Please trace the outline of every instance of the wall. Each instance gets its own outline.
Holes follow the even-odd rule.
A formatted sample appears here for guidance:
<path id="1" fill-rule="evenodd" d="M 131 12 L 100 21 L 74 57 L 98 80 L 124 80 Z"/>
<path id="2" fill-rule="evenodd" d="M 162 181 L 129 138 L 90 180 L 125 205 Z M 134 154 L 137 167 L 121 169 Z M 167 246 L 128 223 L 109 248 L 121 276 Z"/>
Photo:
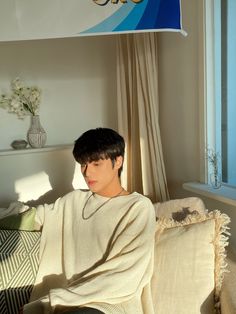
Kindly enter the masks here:
<path id="1" fill-rule="evenodd" d="M 75 38 L 13 42 L 0 43 L 0 92 L 8 92 L 11 80 L 18 76 L 25 80 L 28 85 L 38 85 L 42 90 L 42 100 L 40 110 L 40 114 L 42 125 L 46 129 L 48 138 L 47 145 L 66 143 L 71 143 L 77 138 L 79 133 L 91 127 L 102 125 L 114 126 L 114 119 L 113 118 L 116 113 L 116 91 L 115 68 L 115 40 L 110 36 L 101 36 L 99 37 Z M 24 138 L 29 126 L 29 116 L 22 122 L 14 115 L 9 114 L 4 110 L 0 109 L 0 149 L 7 148 L 14 139 L 19 138 Z"/>
<path id="2" fill-rule="evenodd" d="M 192 196 L 202 197 L 208 209 L 218 209 L 227 214 L 231 217 L 231 243 L 236 250 L 236 208 L 200 195 L 194 194 L 184 190 L 181 185 L 185 182 L 200 181 L 202 178 L 202 164 L 204 164 L 204 158 L 202 151 L 204 152 L 203 111 L 204 94 L 203 87 L 204 82 L 203 69 L 203 64 L 204 60 L 203 55 L 204 44 L 203 27 L 203 0 L 182 0 L 183 25 L 188 34 L 187 38 L 175 33 L 161 33 L 158 35 L 159 53 L 159 80 L 160 102 L 160 123 L 162 138 L 164 159 L 166 168 L 167 178 L 171 199 Z"/>
<path id="3" fill-rule="evenodd" d="M 188 33 L 187 37 L 173 33 L 160 33 L 158 37 L 159 57 L 159 80 L 160 102 L 160 123 L 167 176 L 170 193 L 172 198 L 184 196 L 184 192 L 181 183 L 199 179 L 200 166 L 199 161 L 199 105 L 198 88 L 199 63 L 198 46 L 199 48 L 198 29 L 199 17 L 197 13 L 199 10 L 198 3 L 202 1 L 190 0 L 182 0 L 183 22 L 183 27 Z"/>
<path id="4" fill-rule="evenodd" d="M 0 43 L 0 92 L 8 91 L 11 79 L 19 76 L 30 85 L 37 84 L 42 90 L 42 100 L 40 110 L 41 123 L 47 132 L 47 145 L 72 144 L 81 133 L 90 128 L 102 126 L 117 128 L 116 109 L 116 77 L 115 52 L 115 39 L 110 36 L 71 38 L 59 39 Z M 10 144 L 14 139 L 25 138 L 29 125 L 29 116 L 22 121 L 13 115 L 0 108 L 0 207 L 6 207 L 12 201 L 19 199 L 25 201 L 40 198 L 39 201 L 51 201 L 56 197 L 72 189 L 72 179 L 75 168 L 75 164 L 71 154 L 71 149 L 67 149 L 29 154 L 1 155 L 1 150 L 10 149 Z M 34 187 L 39 187 L 32 194 L 28 193 Z"/>

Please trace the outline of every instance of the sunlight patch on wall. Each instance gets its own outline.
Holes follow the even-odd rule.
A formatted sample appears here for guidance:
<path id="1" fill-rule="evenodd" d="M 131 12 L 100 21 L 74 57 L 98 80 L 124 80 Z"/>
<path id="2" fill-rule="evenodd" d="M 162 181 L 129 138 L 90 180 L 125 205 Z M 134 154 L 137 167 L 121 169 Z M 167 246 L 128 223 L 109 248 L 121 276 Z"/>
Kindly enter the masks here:
<path id="1" fill-rule="evenodd" d="M 48 175 L 44 172 L 40 172 L 40 173 L 35 174 L 15 181 L 15 191 L 18 195 L 18 201 L 25 202 L 32 200 L 36 200 L 47 192 L 52 190 L 52 187 L 50 183 Z"/>
<path id="2" fill-rule="evenodd" d="M 80 165 L 81 164 L 77 163 L 75 165 L 74 175 L 73 178 L 72 185 L 74 189 L 86 189 L 88 188 L 82 174 L 81 173 L 80 169 Z"/>

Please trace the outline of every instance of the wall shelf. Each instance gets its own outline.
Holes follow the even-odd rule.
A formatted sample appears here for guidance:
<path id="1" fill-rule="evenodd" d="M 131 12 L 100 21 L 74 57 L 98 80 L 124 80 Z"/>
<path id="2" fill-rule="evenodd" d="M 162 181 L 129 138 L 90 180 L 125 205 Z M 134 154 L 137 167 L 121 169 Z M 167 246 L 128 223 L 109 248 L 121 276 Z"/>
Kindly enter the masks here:
<path id="1" fill-rule="evenodd" d="M 14 155 L 25 154 L 30 154 L 37 153 L 48 152 L 52 151 L 68 149 L 72 149 L 73 145 L 71 144 L 61 144 L 63 145 L 58 145 L 46 146 L 42 148 L 31 148 L 31 147 L 24 149 L 12 149 L 0 150 L 0 156 Z"/>

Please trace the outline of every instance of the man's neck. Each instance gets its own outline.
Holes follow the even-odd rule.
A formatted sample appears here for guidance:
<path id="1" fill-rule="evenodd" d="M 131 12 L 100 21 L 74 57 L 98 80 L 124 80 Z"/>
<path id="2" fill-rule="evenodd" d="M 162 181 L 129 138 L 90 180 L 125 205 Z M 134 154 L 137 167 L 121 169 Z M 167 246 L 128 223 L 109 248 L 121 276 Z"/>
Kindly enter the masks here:
<path id="1" fill-rule="evenodd" d="M 118 186 L 114 188 L 114 186 L 111 190 L 111 188 L 104 190 L 96 192 L 95 193 L 95 194 L 106 197 L 116 197 L 114 196 L 122 195 L 124 191 L 123 187 L 120 185 Z"/>

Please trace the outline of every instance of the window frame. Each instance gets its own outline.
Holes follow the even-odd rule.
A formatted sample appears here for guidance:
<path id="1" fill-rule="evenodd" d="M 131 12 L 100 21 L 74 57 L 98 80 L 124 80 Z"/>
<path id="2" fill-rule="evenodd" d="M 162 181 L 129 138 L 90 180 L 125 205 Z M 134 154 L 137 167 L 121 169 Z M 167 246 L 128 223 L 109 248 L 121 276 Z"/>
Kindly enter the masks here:
<path id="1" fill-rule="evenodd" d="M 199 126 L 204 129 L 204 140 L 202 140 L 202 150 L 206 150 L 207 147 L 211 148 L 220 153 L 223 157 L 222 162 L 219 166 L 219 170 L 224 177 L 222 179 L 222 184 L 236 189 L 236 185 L 231 185 L 227 183 L 228 177 L 227 170 L 228 172 L 227 165 L 228 160 L 227 158 L 228 148 L 224 149 L 228 142 L 227 133 L 223 134 L 222 125 L 222 121 L 226 121 L 223 123 L 223 127 L 225 130 L 224 124 L 227 125 L 228 121 L 227 112 L 228 109 L 222 110 L 222 106 L 228 106 L 227 101 L 226 89 L 227 79 L 226 77 L 227 73 L 227 47 L 222 50 L 222 45 L 226 46 L 227 40 L 223 41 L 221 35 L 219 40 L 215 41 L 215 36 L 214 32 L 219 33 L 226 33 L 227 24 L 222 22 L 222 16 L 226 15 L 225 6 L 220 12 L 218 8 L 222 5 L 222 0 L 204 0 L 204 30 L 203 34 L 204 40 L 204 99 L 203 104 L 204 108 L 202 118 L 204 115 L 204 125 Z M 202 171 L 205 177 L 201 176 L 201 182 L 209 183 L 209 172 L 207 159 L 205 158 L 205 164 Z M 216 75 L 218 75 L 219 83 L 215 82 Z M 225 64 L 225 68 L 221 69 L 223 62 Z M 220 62 L 215 62 L 215 56 L 216 60 L 220 60 Z M 219 68 L 216 67 L 218 63 Z"/>

